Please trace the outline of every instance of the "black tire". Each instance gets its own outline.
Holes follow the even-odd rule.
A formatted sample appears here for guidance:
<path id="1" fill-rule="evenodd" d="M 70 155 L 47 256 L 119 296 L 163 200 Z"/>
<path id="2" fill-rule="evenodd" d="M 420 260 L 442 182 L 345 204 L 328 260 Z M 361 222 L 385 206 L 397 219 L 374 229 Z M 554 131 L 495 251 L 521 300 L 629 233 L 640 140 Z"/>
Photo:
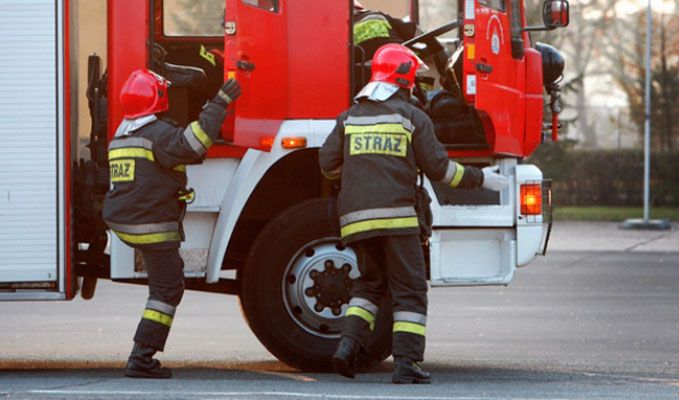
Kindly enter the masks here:
<path id="1" fill-rule="evenodd" d="M 305 371 L 332 371 L 331 358 L 337 346 L 341 324 L 337 303 L 342 295 L 342 313 L 346 308 L 345 302 L 348 298 L 347 286 L 341 283 L 353 278 L 342 274 L 347 263 L 351 265 L 351 274 L 358 276 L 355 264 L 355 254 L 352 262 L 346 261 L 353 251 L 342 247 L 330 217 L 327 199 L 318 198 L 306 201 L 288 209 L 269 222 L 258 236 L 250 251 L 246 267 L 239 274 L 242 283 L 240 299 L 243 312 L 252 330 L 264 346 L 281 361 L 295 368 Z M 359 359 L 359 370 L 366 370 L 381 362 L 391 354 L 391 303 L 386 295 L 382 302 L 367 353 Z M 336 299 L 328 302 L 335 305 L 334 313 L 329 320 L 325 315 L 333 312 L 331 307 L 324 308 L 320 313 L 312 310 L 310 304 L 318 299 Z M 308 295 L 312 287 L 317 288 L 329 288 L 323 293 L 333 293 L 329 298 L 316 293 Z M 317 271 L 321 262 L 327 268 L 322 272 Z M 333 267 L 341 262 L 342 267 Z M 328 322 L 317 325 L 317 321 Z"/>

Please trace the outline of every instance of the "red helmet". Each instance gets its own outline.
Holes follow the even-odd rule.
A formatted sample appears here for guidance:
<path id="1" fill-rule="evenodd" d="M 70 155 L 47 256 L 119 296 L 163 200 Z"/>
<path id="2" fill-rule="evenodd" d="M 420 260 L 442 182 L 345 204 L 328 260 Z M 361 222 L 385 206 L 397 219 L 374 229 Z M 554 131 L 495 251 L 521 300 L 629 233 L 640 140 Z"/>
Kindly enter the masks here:
<path id="1" fill-rule="evenodd" d="M 391 43 L 378 48 L 372 59 L 372 71 L 371 82 L 375 81 L 395 84 L 407 89 L 412 89 L 415 84 L 415 78 L 417 70 L 422 66 L 422 62 L 411 50 L 404 46 L 399 44 Z"/>
<path id="2" fill-rule="evenodd" d="M 120 100 L 124 118 L 129 119 L 133 119 L 149 115 L 166 111 L 169 107 L 168 90 L 169 82 L 161 76 L 145 69 L 133 71 L 120 92 Z"/>

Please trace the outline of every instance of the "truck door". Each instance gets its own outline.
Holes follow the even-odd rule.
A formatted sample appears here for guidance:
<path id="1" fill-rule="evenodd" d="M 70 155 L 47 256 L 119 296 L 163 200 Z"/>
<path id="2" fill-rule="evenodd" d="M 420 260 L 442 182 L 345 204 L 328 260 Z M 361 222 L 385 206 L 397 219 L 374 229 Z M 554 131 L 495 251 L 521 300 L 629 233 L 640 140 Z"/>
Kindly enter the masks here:
<path id="1" fill-rule="evenodd" d="M 0 132 L 0 300 L 66 299 L 72 296 L 69 249 L 68 190 L 68 167 L 69 126 L 68 75 L 65 58 L 68 53 L 64 24 L 69 2 L 57 0 L 6 0 L 0 8 Z"/>
<path id="2" fill-rule="evenodd" d="M 464 92 L 468 99 L 481 114 L 490 144 L 495 149 L 514 154 L 521 154 L 524 133 L 525 105 L 525 73 L 523 49 L 523 43 L 521 39 L 521 12 L 518 0 L 465 0 L 463 39 L 465 48 L 464 61 Z"/>
<path id="3" fill-rule="evenodd" d="M 227 123 L 234 128 L 226 130 L 233 132 L 233 143 L 237 145 L 268 150 L 285 116 L 287 104 L 288 48 L 284 10 L 285 2 L 278 0 L 227 0 L 225 15 L 225 65 L 227 77 L 237 77 L 242 87 L 242 95 L 233 106 L 235 113 Z"/>

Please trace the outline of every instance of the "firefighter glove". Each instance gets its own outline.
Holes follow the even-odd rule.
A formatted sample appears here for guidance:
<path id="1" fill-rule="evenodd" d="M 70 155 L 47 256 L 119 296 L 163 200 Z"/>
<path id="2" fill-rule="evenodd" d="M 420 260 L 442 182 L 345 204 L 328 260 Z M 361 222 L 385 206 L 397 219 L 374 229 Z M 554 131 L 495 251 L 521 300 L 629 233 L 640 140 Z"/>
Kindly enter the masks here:
<path id="1" fill-rule="evenodd" d="M 483 178 L 482 188 L 495 191 L 499 191 L 503 189 L 508 186 L 508 178 L 498 173 L 499 171 L 499 167 L 496 166 L 492 167 L 486 167 L 482 169 L 484 180 Z"/>
<path id="2" fill-rule="evenodd" d="M 214 97 L 213 102 L 222 106 L 226 107 L 231 103 L 237 99 L 241 94 L 241 89 L 239 83 L 233 79 L 229 79 L 220 89 L 216 96 Z"/>

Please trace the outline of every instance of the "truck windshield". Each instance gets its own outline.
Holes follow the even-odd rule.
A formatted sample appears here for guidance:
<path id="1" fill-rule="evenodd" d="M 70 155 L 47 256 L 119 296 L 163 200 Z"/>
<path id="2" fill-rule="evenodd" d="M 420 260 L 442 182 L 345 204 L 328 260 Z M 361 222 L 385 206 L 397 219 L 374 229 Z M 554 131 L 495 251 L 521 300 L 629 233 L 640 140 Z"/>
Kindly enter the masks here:
<path id="1" fill-rule="evenodd" d="M 165 36 L 202 37 L 220 37 L 224 36 L 224 31 L 222 27 L 222 23 L 224 15 L 225 0 L 203 0 L 199 1 L 191 0 L 163 0 L 163 33 Z"/>

